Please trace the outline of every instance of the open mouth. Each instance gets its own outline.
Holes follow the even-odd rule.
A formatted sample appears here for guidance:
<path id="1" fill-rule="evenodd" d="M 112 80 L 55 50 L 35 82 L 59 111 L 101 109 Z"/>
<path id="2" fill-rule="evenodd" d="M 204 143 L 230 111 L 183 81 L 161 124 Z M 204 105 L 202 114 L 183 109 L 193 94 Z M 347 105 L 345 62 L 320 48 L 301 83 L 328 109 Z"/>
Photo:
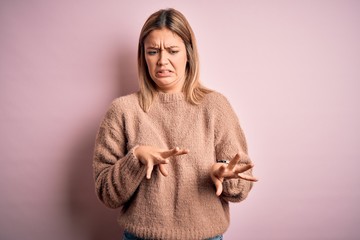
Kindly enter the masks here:
<path id="1" fill-rule="evenodd" d="M 167 77 L 171 75 L 172 73 L 172 71 L 167 69 L 163 69 L 165 70 L 160 70 L 156 72 L 156 76 L 161 77 Z"/>

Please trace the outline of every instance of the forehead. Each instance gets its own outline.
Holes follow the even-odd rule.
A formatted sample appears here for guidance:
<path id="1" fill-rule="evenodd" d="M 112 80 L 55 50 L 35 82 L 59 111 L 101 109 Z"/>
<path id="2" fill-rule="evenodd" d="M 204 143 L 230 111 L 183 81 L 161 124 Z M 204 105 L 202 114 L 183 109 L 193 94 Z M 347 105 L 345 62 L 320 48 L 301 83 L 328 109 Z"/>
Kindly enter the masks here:
<path id="1" fill-rule="evenodd" d="M 163 29 L 159 29 L 151 31 L 144 41 L 145 46 L 154 47 L 160 47 L 162 46 L 167 47 L 172 46 L 176 46 L 181 47 L 179 46 L 184 46 L 183 39 L 182 41 L 181 37 L 174 32 L 166 28 L 161 28 Z"/>

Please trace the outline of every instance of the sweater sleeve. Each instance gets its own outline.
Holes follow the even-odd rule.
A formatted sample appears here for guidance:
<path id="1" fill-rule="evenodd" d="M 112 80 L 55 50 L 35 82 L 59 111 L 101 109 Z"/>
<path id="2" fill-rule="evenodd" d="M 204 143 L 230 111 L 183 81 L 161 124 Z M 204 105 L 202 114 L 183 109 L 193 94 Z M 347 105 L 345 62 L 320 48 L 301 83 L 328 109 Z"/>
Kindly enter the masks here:
<path id="1" fill-rule="evenodd" d="M 240 165 L 252 162 L 248 156 L 248 152 L 246 140 L 244 133 L 240 126 L 238 118 L 227 99 L 223 95 L 219 94 L 219 98 L 216 105 L 215 130 L 215 142 L 216 160 L 231 160 L 238 152 L 241 158 Z M 252 187 L 252 183 L 253 182 L 241 179 L 225 179 L 223 183 L 223 191 L 221 196 L 224 200 L 232 202 L 239 202 L 245 199 Z M 252 173 L 251 169 L 245 172 L 245 174 L 251 175 Z"/>
<path id="2" fill-rule="evenodd" d="M 113 208 L 117 208 L 122 206 L 129 200 L 136 190 L 146 174 L 146 169 L 136 157 L 133 152 L 136 146 L 128 151 L 127 152 L 125 128 L 121 110 L 120 111 L 114 101 L 103 119 L 96 137 L 93 162 L 93 170 L 95 182 L 95 187 L 98 198 L 108 207 Z"/>

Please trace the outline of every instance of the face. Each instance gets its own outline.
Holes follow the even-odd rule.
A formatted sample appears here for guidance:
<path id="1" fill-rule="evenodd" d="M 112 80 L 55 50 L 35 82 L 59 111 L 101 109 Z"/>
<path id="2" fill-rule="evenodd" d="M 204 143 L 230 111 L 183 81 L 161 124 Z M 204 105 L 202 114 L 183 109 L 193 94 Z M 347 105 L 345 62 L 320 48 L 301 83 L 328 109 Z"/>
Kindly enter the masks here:
<path id="1" fill-rule="evenodd" d="M 184 42 L 177 34 L 165 28 L 154 30 L 148 35 L 144 41 L 145 53 L 145 58 L 150 76 L 157 86 L 159 91 L 170 93 L 175 92 L 181 92 L 185 79 L 185 73 L 187 61 L 187 56 Z"/>

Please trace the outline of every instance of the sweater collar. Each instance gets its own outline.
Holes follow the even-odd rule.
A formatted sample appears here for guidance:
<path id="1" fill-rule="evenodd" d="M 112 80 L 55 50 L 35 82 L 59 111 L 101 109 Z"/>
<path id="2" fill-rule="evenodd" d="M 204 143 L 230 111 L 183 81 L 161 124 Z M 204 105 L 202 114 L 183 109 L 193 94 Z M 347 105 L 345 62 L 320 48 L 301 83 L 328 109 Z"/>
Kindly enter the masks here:
<path id="1" fill-rule="evenodd" d="M 169 93 L 159 92 L 157 93 L 159 101 L 162 102 L 166 103 L 173 102 L 181 101 L 185 99 L 185 96 L 183 92 Z"/>

